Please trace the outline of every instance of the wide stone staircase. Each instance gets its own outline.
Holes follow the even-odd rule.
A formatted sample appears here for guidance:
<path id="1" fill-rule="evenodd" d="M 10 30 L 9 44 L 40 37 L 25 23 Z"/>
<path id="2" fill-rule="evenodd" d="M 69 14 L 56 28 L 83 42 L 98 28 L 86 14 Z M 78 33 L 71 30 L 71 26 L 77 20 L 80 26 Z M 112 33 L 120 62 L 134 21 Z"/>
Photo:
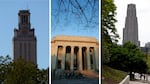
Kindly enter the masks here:
<path id="1" fill-rule="evenodd" d="M 57 79 L 84 79 L 88 78 L 93 79 L 99 79 L 99 73 L 93 70 L 89 70 L 77 71 L 79 70 L 75 71 L 71 71 L 61 70 L 56 70 L 52 72 L 52 78 Z"/>
<path id="2" fill-rule="evenodd" d="M 53 75 L 52 78 L 52 84 L 85 84 L 83 83 L 90 84 L 98 84 L 99 82 L 99 78 L 98 80 L 99 77 L 98 72 L 89 70 L 83 71 L 70 71 L 56 70 L 57 71 L 53 71 L 52 74 Z"/>
<path id="3" fill-rule="evenodd" d="M 88 78 L 97 79 L 99 79 L 99 73 L 95 71 L 91 70 L 83 70 L 85 71 L 81 71 L 81 74 Z"/>

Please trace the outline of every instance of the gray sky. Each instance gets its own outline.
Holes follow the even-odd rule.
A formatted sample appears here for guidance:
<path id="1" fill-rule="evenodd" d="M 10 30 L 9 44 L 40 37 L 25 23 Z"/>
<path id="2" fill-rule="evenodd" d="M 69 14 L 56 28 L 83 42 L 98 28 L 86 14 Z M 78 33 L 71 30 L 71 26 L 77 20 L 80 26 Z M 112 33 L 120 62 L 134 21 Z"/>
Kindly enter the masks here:
<path id="1" fill-rule="evenodd" d="M 145 43 L 150 42 L 150 20 L 149 22 L 150 18 L 150 0 L 114 0 L 117 7 L 117 11 L 116 9 L 117 14 L 116 19 L 119 21 L 116 24 L 117 32 L 118 32 L 120 37 L 119 44 L 122 44 L 123 33 L 123 29 L 125 25 L 125 20 L 127 9 L 127 4 L 134 3 L 132 4 L 136 4 L 136 8 L 138 23 L 138 28 L 139 32 L 138 32 L 139 34 L 140 46 L 145 46 Z"/>

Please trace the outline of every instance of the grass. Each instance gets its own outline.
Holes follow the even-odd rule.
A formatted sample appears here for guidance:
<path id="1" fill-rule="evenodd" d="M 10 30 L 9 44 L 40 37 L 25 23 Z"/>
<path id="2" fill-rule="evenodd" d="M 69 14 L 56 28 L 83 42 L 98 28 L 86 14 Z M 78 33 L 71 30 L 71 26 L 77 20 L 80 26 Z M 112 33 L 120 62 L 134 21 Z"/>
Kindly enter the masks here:
<path id="1" fill-rule="evenodd" d="M 104 77 L 103 81 L 102 79 L 102 84 L 116 84 L 120 82 L 126 77 L 127 73 L 126 73 L 122 71 L 111 68 L 107 66 L 103 66 L 102 71 L 102 77 Z"/>

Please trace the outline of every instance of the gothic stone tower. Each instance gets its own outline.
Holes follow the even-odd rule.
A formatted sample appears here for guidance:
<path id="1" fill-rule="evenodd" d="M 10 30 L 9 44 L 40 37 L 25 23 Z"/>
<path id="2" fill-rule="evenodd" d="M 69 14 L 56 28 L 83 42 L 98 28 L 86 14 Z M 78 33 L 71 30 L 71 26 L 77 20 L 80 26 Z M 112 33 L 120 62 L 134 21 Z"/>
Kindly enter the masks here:
<path id="1" fill-rule="evenodd" d="M 138 24 L 136 14 L 136 8 L 135 4 L 128 4 L 127 13 L 125 24 L 125 28 L 123 30 L 123 44 L 128 41 L 129 41 L 134 44 L 138 46 L 139 47 L 140 47 L 140 43 L 138 39 Z"/>
<path id="2" fill-rule="evenodd" d="M 29 10 L 20 10 L 18 14 L 18 16 L 19 24 L 18 22 L 19 29 L 14 29 L 13 45 L 13 53 L 14 61 L 19 58 L 21 58 L 25 60 L 26 61 L 30 61 L 34 63 L 35 64 L 37 63 L 36 50 L 36 36 L 34 34 L 34 29 L 31 29 L 30 18 L 30 14 Z"/>

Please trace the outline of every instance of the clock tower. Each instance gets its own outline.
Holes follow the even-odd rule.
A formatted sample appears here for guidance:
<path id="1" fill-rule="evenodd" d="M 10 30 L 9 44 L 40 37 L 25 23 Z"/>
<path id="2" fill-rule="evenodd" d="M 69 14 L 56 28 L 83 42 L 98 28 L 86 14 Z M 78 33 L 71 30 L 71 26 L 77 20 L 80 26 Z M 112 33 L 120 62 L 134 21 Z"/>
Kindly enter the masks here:
<path id="1" fill-rule="evenodd" d="M 21 58 L 25 60 L 26 61 L 30 61 L 34 63 L 35 64 L 37 64 L 36 48 L 36 36 L 34 34 L 34 28 L 31 29 L 30 18 L 30 11 L 28 10 L 20 10 L 18 14 L 18 21 L 19 19 L 18 26 L 20 28 L 16 29 L 15 27 L 14 31 L 13 44 L 13 53 L 14 61 L 19 58 Z"/>

